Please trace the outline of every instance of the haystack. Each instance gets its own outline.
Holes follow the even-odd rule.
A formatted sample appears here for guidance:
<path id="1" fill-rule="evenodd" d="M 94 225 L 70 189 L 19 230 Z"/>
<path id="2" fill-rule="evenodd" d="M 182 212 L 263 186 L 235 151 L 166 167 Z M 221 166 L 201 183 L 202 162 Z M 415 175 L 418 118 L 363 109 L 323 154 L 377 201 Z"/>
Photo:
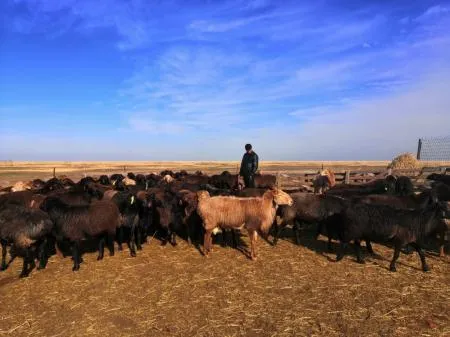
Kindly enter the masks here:
<path id="1" fill-rule="evenodd" d="M 420 163 L 413 154 L 409 153 L 404 153 L 394 158 L 390 164 L 388 165 L 388 169 L 415 169 L 420 167 Z"/>

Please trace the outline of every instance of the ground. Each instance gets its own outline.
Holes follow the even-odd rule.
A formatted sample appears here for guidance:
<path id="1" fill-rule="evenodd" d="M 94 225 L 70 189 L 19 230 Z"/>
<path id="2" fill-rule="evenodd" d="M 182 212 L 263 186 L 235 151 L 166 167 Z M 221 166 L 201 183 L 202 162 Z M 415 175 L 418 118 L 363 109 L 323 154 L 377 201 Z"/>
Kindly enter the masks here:
<path id="1" fill-rule="evenodd" d="M 241 250 L 215 245 L 210 257 L 204 257 L 195 246 L 190 246 L 181 239 L 177 247 L 162 247 L 157 239 L 152 239 L 135 258 L 130 257 L 127 249 L 101 261 L 96 261 L 96 253 L 86 253 L 79 272 L 72 272 L 72 259 L 52 256 L 46 269 L 32 272 L 29 278 L 19 279 L 22 259 L 16 259 L 8 270 L 0 273 L 0 336 L 256 336 L 450 336 L 450 256 L 438 257 L 434 248 L 426 253 L 431 272 L 422 272 L 417 254 L 401 255 L 395 274 L 388 270 L 393 249 L 380 245 L 374 245 L 377 257 L 368 256 L 366 265 L 357 264 L 353 255 L 347 256 L 343 261 L 336 263 L 334 253 L 327 253 L 325 237 L 317 241 L 313 237 L 313 228 L 306 228 L 298 246 L 293 243 L 289 234 L 274 247 L 262 238 L 258 243 L 259 260 L 251 261 L 246 255 L 248 240 L 245 234 L 241 238 Z"/>
<path id="2" fill-rule="evenodd" d="M 70 256 L 63 259 L 53 255 L 46 270 L 34 271 L 28 279 L 18 279 L 22 262 L 18 258 L 8 270 L 0 274 L 0 335 L 29 336 L 302 336 L 450 336 L 450 257 L 439 258 L 433 251 L 426 255 L 432 272 L 422 273 L 417 254 L 401 255 L 396 274 L 388 271 L 392 249 L 379 245 L 373 246 L 379 257 L 368 257 L 365 265 L 357 264 L 351 254 L 339 263 L 333 262 L 335 255 L 327 252 L 325 240 L 315 241 L 311 231 L 304 231 L 300 246 L 295 245 L 288 236 L 275 247 L 263 240 L 259 242 L 259 259 L 253 263 L 242 251 L 217 245 L 207 259 L 194 247 L 181 240 L 177 247 L 161 247 L 159 240 L 152 239 L 133 259 L 126 249 L 98 262 L 95 253 L 86 253 L 80 272 L 72 272 Z M 246 251 L 247 237 L 242 236 L 242 245 Z"/>

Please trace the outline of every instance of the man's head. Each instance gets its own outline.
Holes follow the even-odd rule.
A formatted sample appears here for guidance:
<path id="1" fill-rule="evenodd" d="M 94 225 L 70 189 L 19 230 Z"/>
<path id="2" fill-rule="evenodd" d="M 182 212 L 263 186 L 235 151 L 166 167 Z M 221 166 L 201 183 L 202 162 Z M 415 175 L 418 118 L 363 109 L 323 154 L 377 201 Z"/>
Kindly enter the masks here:
<path id="1" fill-rule="evenodd" d="M 252 150 L 252 145 L 250 144 L 246 144 L 245 147 L 246 152 L 250 153 Z"/>

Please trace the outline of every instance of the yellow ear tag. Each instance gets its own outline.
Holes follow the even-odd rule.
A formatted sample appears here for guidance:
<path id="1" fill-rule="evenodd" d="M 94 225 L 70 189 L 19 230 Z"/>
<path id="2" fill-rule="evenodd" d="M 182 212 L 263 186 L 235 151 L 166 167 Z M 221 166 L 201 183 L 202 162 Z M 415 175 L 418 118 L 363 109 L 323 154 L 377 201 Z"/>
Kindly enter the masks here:
<path id="1" fill-rule="evenodd" d="M 135 199 L 134 195 L 133 197 L 132 195 L 131 201 L 131 205 L 134 203 Z"/>

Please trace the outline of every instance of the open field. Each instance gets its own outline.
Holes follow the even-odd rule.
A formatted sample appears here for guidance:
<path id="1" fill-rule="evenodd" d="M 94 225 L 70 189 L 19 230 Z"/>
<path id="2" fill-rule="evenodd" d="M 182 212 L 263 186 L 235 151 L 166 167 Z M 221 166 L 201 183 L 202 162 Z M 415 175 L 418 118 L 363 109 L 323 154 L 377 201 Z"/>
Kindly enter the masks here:
<path id="1" fill-rule="evenodd" d="M 151 172 L 159 172 L 165 169 L 176 171 L 185 170 L 191 173 L 200 170 L 207 174 L 215 174 L 227 170 L 233 173 L 237 173 L 240 162 L 236 161 L 190 161 L 146 162 L 127 161 L 119 162 L 26 162 L 0 161 L 0 186 L 4 187 L 13 184 L 18 180 L 29 181 L 37 178 L 42 179 L 50 179 L 53 175 L 54 168 L 57 176 L 64 175 L 76 181 L 87 175 L 96 177 L 102 174 L 123 173 L 130 172 L 147 174 Z M 260 167 L 261 173 L 275 174 L 280 173 L 295 177 L 301 173 L 309 172 L 313 173 L 323 168 L 329 168 L 335 171 L 383 171 L 390 162 L 386 161 L 260 161 Z M 423 166 L 433 167 L 438 166 L 450 166 L 450 162 L 422 162 Z"/>
<path id="2" fill-rule="evenodd" d="M 325 241 L 314 241 L 311 230 L 303 233 L 300 247 L 293 244 L 287 237 L 275 248 L 263 240 L 259 243 L 260 259 L 253 263 L 241 251 L 216 246 L 209 258 L 203 257 L 198 250 L 182 241 L 177 247 L 161 247 L 158 240 L 153 240 L 134 258 L 130 257 L 127 249 L 97 263 L 94 253 L 84 255 L 85 262 L 78 273 L 71 272 L 72 263 L 70 257 L 63 259 L 53 256 L 45 270 L 33 272 L 28 279 L 18 279 L 22 261 L 16 260 L 10 269 L 0 274 L 0 335 L 11 336 L 310 336 L 450 336 L 450 257 L 438 258 L 434 252 L 426 254 L 432 272 L 422 273 L 417 254 L 400 255 L 397 274 L 387 271 L 393 250 L 379 245 L 373 246 L 379 257 L 368 257 L 366 265 L 357 264 L 354 257 L 349 256 L 339 263 L 333 262 L 334 254 L 327 254 Z M 244 235 L 242 246 L 249 242 Z"/>
<path id="3" fill-rule="evenodd" d="M 52 177 L 54 167 L 57 175 L 65 175 L 76 181 L 87 175 L 95 176 L 96 175 L 128 172 L 141 173 L 159 172 L 165 169 L 176 170 L 185 170 L 189 172 L 193 172 L 200 170 L 208 174 L 220 173 L 225 170 L 235 173 L 238 169 L 239 162 L 190 162 L 12 162 L 0 162 L 0 186 L 6 186 L 11 185 L 20 180 L 26 181 L 38 178 L 43 179 L 48 179 Z M 261 161 L 260 166 L 261 172 L 266 173 L 270 173 L 283 172 L 293 174 L 300 171 L 309 170 L 317 170 L 321 168 L 322 164 L 326 167 L 332 167 L 336 169 L 344 169 L 350 167 L 356 170 L 361 169 L 373 168 L 377 169 L 386 167 L 388 163 L 383 161 L 369 162 L 307 162 L 267 162 Z"/>
<path id="4" fill-rule="evenodd" d="M 219 161 L 187 161 L 177 162 L 173 161 L 169 162 L 20 162 L 2 161 L 0 164 L 0 186 L 6 186 L 20 180 L 30 180 L 38 178 L 43 179 L 48 179 L 52 177 L 54 167 L 56 171 L 56 175 L 65 175 L 74 180 L 78 180 L 85 175 L 97 175 L 127 172 L 142 173 L 159 172 L 164 169 L 179 170 L 186 170 L 189 172 L 194 172 L 200 170 L 208 174 L 220 173 L 225 170 L 235 173 L 238 169 L 240 162 L 236 161 L 221 162 Z M 386 168 L 389 163 L 388 161 L 270 161 L 260 161 L 260 168 L 262 173 L 275 173 L 279 172 L 294 175 L 300 172 L 304 172 L 309 170 L 316 171 L 323 167 L 330 168 L 334 170 L 378 170 Z M 441 165 L 446 163 L 436 163 L 428 162 L 426 166 Z"/>

